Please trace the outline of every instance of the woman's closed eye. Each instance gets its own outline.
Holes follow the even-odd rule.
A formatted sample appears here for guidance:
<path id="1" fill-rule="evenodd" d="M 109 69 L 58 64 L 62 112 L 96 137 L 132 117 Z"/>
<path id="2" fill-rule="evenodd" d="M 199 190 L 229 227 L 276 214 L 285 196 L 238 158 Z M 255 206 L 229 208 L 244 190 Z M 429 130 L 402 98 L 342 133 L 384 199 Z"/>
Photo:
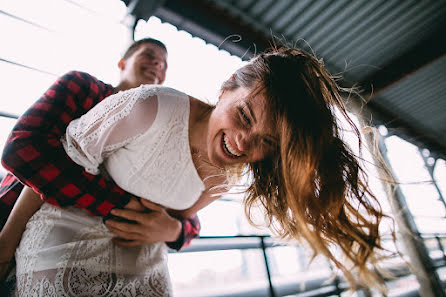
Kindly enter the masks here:
<path id="1" fill-rule="evenodd" d="M 271 149 L 275 149 L 277 146 L 277 141 L 271 137 L 264 137 L 261 139 L 261 143 L 266 149 L 270 150 Z"/>
<path id="2" fill-rule="evenodd" d="M 239 107 L 239 111 L 241 119 L 243 123 L 246 127 L 250 127 L 251 125 L 251 120 L 247 114 L 244 110 L 244 108 L 243 107 Z"/>

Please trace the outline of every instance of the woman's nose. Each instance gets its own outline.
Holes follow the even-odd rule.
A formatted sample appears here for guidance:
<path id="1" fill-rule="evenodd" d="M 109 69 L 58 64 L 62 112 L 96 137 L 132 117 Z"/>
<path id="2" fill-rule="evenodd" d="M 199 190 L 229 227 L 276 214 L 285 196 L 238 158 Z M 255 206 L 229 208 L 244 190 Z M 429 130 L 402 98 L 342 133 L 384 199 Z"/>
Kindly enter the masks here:
<path id="1" fill-rule="evenodd" d="M 236 139 L 236 143 L 238 150 L 240 150 L 245 153 L 248 152 L 251 146 L 252 140 L 252 135 L 251 135 L 248 133 L 241 132 L 237 134 Z"/>

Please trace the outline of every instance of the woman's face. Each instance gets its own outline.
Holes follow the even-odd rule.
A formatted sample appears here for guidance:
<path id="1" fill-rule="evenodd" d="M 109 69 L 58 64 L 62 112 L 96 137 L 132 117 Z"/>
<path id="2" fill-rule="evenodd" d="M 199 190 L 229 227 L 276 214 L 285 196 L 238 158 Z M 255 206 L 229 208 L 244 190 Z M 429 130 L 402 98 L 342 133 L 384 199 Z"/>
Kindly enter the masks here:
<path id="1" fill-rule="evenodd" d="M 223 167 L 241 163 L 252 163 L 263 159 L 274 150 L 276 141 L 276 134 L 272 126 L 270 117 L 268 113 L 267 101 L 263 93 L 255 95 L 251 95 L 251 89 L 240 87 L 232 91 L 225 91 L 221 94 L 218 104 L 210 116 L 207 139 L 207 149 L 210 162 L 216 166 Z"/>

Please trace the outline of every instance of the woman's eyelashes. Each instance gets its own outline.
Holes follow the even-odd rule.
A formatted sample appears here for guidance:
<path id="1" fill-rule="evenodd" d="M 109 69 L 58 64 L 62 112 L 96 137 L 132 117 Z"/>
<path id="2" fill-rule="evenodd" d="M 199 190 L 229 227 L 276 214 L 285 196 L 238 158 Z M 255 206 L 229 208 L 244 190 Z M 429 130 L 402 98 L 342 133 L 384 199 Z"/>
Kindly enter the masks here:
<path id="1" fill-rule="evenodd" d="M 245 108 L 244 106 L 240 106 L 239 109 L 240 117 L 243 124 L 245 126 L 249 128 L 250 127 L 252 123 L 250 118 L 246 112 L 245 113 Z"/>
<path id="2" fill-rule="evenodd" d="M 275 146 L 275 141 L 268 138 L 263 138 L 262 141 L 263 145 L 264 145 L 268 148 L 274 148 Z"/>

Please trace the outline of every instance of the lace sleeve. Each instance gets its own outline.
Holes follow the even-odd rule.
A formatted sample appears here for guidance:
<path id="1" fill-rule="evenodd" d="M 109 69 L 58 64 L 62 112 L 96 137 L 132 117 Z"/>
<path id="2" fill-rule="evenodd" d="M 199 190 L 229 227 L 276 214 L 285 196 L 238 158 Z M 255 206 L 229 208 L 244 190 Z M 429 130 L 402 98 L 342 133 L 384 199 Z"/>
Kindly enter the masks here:
<path id="1" fill-rule="evenodd" d="M 141 135 L 150 128 L 156 117 L 158 107 L 157 92 L 157 88 L 152 86 L 144 85 L 137 88 L 117 93 L 106 98 L 87 113 L 78 119 L 72 121 L 67 128 L 66 133 L 61 139 L 63 143 L 65 150 L 72 160 L 86 169 L 86 171 L 92 174 L 99 174 L 99 166 L 113 151 L 124 146 Z"/>

